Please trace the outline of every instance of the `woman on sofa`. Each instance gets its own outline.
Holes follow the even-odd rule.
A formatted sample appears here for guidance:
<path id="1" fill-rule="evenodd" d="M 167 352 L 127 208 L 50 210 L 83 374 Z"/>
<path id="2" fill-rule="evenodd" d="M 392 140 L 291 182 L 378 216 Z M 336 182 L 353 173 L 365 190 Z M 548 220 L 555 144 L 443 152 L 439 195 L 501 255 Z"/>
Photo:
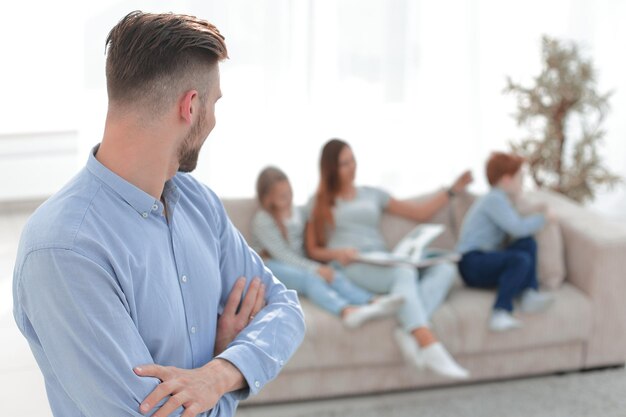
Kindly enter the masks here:
<path id="1" fill-rule="evenodd" d="M 339 272 L 335 271 L 330 267 L 306 258 L 303 245 L 304 231 L 306 219 L 302 209 L 292 205 L 292 190 L 286 174 L 278 168 L 268 166 L 259 175 L 256 186 L 258 200 L 261 206 L 253 218 L 252 229 L 254 240 L 253 246 L 261 255 L 276 277 L 289 288 L 308 298 L 317 305 L 333 314 L 341 317 L 345 327 L 354 328 L 372 319 L 393 315 L 404 301 L 404 297 L 396 295 L 377 296 L 353 284 Z"/>
<path id="2" fill-rule="evenodd" d="M 320 166 L 321 176 L 317 192 L 311 203 L 312 209 L 306 235 L 306 248 L 309 256 L 319 262 L 330 263 L 340 268 L 352 282 L 374 293 L 387 293 L 405 296 L 405 302 L 397 314 L 402 328 L 395 331 L 394 335 L 405 358 L 418 369 L 427 368 L 443 376 L 459 379 L 467 378 L 470 374 L 457 363 L 438 340 L 429 325 L 430 317 L 446 297 L 456 277 L 456 267 L 449 263 L 443 263 L 420 270 L 406 266 L 379 266 L 355 262 L 359 252 L 388 251 L 380 230 L 380 222 L 383 211 L 419 222 L 426 221 L 447 204 L 451 196 L 463 190 L 473 180 L 469 171 L 460 176 L 450 188 L 437 193 L 422 203 L 413 203 L 396 200 L 383 190 L 370 187 L 359 187 L 355 186 L 356 162 L 352 150 L 346 142 L 333 138 L 323 147 Z"/>

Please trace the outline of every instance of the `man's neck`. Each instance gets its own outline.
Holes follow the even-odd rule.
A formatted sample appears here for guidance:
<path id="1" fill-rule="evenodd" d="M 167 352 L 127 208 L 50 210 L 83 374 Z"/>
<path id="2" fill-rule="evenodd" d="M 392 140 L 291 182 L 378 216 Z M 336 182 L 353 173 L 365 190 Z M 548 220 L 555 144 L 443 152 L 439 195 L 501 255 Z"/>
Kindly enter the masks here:
<path id="1" fill-rule="evenodd" d="M 175 151 L 171 144 L 161 135 L 155 134 L 147 130 L 138 129 L 127 123 L 112 123 L 107 119 L 104 136 L 95 158 L 106 167 L 119 176 L 152 196 L 157 200 L 161 198 L 165 182 L 176 174 L 178 164 Z"/>

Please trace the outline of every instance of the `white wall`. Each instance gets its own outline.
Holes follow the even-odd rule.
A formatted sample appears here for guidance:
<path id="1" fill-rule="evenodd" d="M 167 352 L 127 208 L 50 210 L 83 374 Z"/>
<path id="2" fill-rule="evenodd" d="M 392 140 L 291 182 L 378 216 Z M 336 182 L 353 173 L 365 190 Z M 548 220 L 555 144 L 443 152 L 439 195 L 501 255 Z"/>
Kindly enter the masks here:
<path id="1" fill-rule="evenodd" d="M 84 22 L 80 13 L 73 20 L 70 15 L 56 19 L 67 6 L 66 2 L 13 2 L 3 4 L 2 21 L 0 28 L 0 50 L 3 54 L 0 69 L 0 201 L 46 197 L 74 174 L 78 144 L 78 122 L 81 113 L 80 92 L 82 88 L 82 62 L 80 55 Z"/>
<path id="2" fill-rule="evenodd" d="M 217 108 L 218 125 L 205 145 L 196 175 L 225 197 L 252 195 L 256 174 L 265 164 L 278 164 L 292 177 L 297 201 L 304 202 L 316 186 L 319 148 L 330 137 L 343 137 L 354 146 L 359 164 L 359 182 L 384 186 L 400 198 L 449 183 L 457 173 L 468 166 L 476 173 L 475 191 L 486 189 L 481 167 L 491 149 L 505 149 L 509 140 L 522 136 L 510 115 L 515 109 L 514 98 L 502 95 L 506 75 L 525 81 L 538 72 L 541 33 L 583 42 L 599 71 L 600 90 L 616 89 L 611 102 L 613 109 L 605 125 L 608 132 L 604 152 L 608 164 L 626 177 L 626 85 L 625 34 L 626 3 L 618 0 L 489 1 L 349 0 L 330 2 L 321 0 L 139 1 L 101 1 L 85 6 L 66 0 L 59 3 L 11 3 L 19 15 L 36 10 L 35 27 L 27 26 L 18 18 L 0 29 L 0 47 L 19 59 L 2 66 L 0 111 L 0 200 L 50 193 L 66 180 L 69 172 L 84 164 L 87 150 L 100 139 L 106 106 L 104 86 L 104 40 L 109 29 L 130 9 L 193 13 L 214 22 L 226 36 L 231 59 L 221 66 L 223 97 Z M 16 134 L 52 132 L 58 143 L 59 131 L 71 132 L 74 143 L 68 160 L 53 161 L 44 148 L 22 142 L 43 159 L 23 164 L 4 153 L 3 141 L 16 140 Z M 601 196 L 593 206 L 606 213 L 626 219 L 626 196 L 622 190 Z M 12 41 L 12 32 L 22 30 L 29 34 L 19 43 Z"/>

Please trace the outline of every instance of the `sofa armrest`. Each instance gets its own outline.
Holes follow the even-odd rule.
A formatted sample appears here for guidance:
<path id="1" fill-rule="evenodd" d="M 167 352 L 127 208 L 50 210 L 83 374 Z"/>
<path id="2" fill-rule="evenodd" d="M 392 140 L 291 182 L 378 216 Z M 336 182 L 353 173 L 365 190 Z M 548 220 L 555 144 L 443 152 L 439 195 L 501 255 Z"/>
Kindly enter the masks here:
<path id="1" fill-rule="evenodd" d="M 539 191 L 532 193 L 531 198 L 539 202 L 544 202 L 556 213 L 563 237 L 567 276 L 567 280 L 584 292 L 591 299 L 593 315 L 592 335 L 587 345 L 586 357 L 583 364 L 588 368 L 626 363 L 626 225 L 607 219 L 596 213 L 579 205 L 564 197 L 552 192 Z"/>

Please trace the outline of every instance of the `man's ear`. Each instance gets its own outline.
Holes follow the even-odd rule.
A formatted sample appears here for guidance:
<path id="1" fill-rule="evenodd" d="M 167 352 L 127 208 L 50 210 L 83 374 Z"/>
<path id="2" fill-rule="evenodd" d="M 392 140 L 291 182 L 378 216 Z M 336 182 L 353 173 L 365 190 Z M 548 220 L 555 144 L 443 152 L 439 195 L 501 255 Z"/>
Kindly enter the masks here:
<path id="1" fill-rule="evenodd" d="M 198 111 L 198 104 L 197 106 L 198 98 L 198 92 L 195 90 L 189 90 L 182 96 L 179 102 L 179 114 L 181 118 L 187 123 L 191 125 L 193 121 L 193 117 L 194 112 Z"/>

